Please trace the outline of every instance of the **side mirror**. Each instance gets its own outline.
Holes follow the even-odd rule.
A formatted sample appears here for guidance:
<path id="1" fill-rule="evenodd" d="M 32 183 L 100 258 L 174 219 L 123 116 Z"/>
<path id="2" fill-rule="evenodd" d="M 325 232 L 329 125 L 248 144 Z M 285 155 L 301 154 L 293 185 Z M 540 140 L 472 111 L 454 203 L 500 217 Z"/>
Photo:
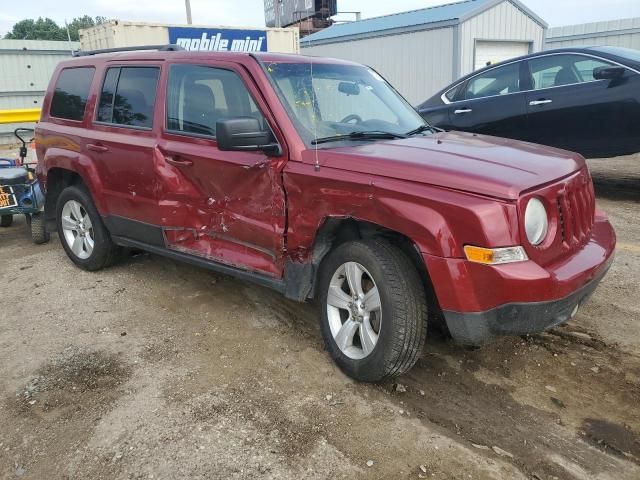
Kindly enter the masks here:
<path id="1" fill-rule="evenodd" d="M 343 93 L 349 96 L 353 95 L 353 96 L 361 94 L 360 93 L 360 88 L 358 84 L 354 82 L 346 82 L 344 81 L 339 83 L 338 88 L 339 92 Z"/>
<path id="2" fill-rule="evenodd" d="M 593 70 L 593 75 L 594 79 L 599 80 L 611 80 L 620 78 L 624 75 L 625 71 L 625 67 L 616 66 L 611 67 L 598 67 Z"/>
<path id="3" fill-rule="evenodd" d="M 237 117 L 221 120 L 216 123 L 216 138 L 219 150 L 226 151 L 261 151 L 270 156 L 277 156 L 281 154 L 281 149 L 278 143 L 273 141 L 272 132 L 263 130 L 258 119 L 251 117 Z"/>

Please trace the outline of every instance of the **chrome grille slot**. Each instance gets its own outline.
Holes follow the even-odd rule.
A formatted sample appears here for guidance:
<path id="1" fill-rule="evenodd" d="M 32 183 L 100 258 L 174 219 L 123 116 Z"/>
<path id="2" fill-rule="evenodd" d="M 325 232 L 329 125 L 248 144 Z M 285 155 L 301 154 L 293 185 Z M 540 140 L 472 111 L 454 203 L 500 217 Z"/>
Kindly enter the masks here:
<path id="1" fill-rule="evenodd" d="M 559 230 L 562 241 L 565 242 L 566 240 L 565 224 L 562 203 L 563 195 L 559 194 L 557 198 L 558 221 L 559 226 Z"/>

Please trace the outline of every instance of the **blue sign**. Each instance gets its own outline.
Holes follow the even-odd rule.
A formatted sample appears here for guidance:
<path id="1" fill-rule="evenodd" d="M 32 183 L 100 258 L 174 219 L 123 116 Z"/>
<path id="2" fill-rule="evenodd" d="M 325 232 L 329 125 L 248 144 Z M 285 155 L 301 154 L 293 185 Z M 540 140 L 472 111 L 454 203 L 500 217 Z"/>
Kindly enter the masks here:
<path id="1" fill-rule="evenodd" d="M 263 30 L 216 29 L 185 27 L 168 27 L 170 43 L 179 45 L 185 49 L 191 51 L 221 51 L 252 52 L 267 51 L 267 32 Z"/>

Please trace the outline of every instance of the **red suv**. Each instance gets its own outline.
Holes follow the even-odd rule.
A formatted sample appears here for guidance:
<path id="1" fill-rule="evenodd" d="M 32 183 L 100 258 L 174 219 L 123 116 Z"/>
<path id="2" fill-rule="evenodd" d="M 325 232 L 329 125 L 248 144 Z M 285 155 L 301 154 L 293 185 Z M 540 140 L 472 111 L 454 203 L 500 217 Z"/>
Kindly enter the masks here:
<path id="1" fill-rule="evenodd" d="M 39 179 L 46 190 L 45 215 L 72 261 L 85 270 L 98 270 L 112 264 L 122 246 L 141 249 L 266 285 L 297 301 L 318 300 L 322 331 L 330 354 L 347 374 L 359 380 L 376 381 L 406 372 L 416 361 L 426 338 L 427 323 L 443 318 L 455 341 L 479 345 L 498 335 L 517 335 L 542 331 L 571 318 L 596 287 L 612 262 L 616 236 L 605 215 L 596 208 L 591 178 L 581 155 L 526 143 L 466 133 L 444 132 L 430 127 L 382 77 L 368 67 L 344 61 L 285 55 L 153 50 L 87 54 L 59 64 L 46 95 L 36 137 Z"/>

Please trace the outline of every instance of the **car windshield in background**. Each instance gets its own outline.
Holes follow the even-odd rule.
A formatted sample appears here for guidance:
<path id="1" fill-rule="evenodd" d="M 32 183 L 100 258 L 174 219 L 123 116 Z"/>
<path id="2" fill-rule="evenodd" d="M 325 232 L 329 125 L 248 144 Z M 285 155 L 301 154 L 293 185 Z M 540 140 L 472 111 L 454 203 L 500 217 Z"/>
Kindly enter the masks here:
<path id="1" fill-rule="evenodd" d="M 269 63 L 265 65 L 266 71 L 274 83 L 282 101 L 302 138 L 308 146 L 325 142 L 316 142 L 317 139 L 340 141 L 344 135 L 344 140 L 370 140 L 401 137 L 412 131 L 419 131 L 424 121 L 414 109 L 382 78 L 374 71 L 364 66 L 316 63 Z"/>
<path id="2" fill-rule="evenodd" d="M 626 58 L 634 62 L 640 62 L 640 50 L 633 49 L 622 47 L 603 46 L 601 47 L 594 48 L 594 50 L 624 58 Z"/>

